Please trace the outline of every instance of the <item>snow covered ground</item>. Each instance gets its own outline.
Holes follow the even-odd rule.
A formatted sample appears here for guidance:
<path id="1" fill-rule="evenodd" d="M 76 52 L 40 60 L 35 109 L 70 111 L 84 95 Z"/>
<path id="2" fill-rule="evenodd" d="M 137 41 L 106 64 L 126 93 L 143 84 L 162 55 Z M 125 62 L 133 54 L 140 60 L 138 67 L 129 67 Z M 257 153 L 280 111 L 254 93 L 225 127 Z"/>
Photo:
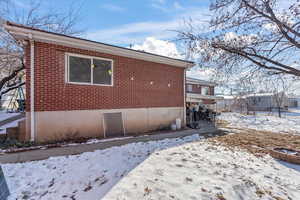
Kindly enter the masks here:
<path id="1" fill-rule="evenodd" d="M 6 164 L 2 165 L 11 193 L 10 199 L 61 199 L 64 197 L 68 199 L 74 198 L 77 199 L 101 199 L 111 188 L 114 185 L 131 170 L 144 161 L 149 155 L 155 151 L 180 145 L 188 142 L 200 140 L 198 135 L 185 137 L 184 139 L 168 139 L 144 143 L 138 143 L 130 144 L 119 147 L 113 147 L 108 149 L 85 153 L 78 155 L 63 157 L 55 157 L 41 161 L 13 164 Z"/>
<path id="2" fill-rule="evenodd" d="M 23 163 L 2 165 L 11 193 L 10 199 L 106 199 L 121 200 L 164 199 L 220 199 L 224 198 L 233 200 L 238 199 L 273 199 L 278 196 L 284 199 L 300 199 L 300 172 L 282 165 L 270 157 L 258 158 L 243 151 L 232 151 L 220 146 L 215 146 L 201 139 L 197 134 L 180 139 L 168 139 L 143 143 L 136 143 L 72 156 L 51 158 L 47 160 Z"/>
<path id="3" fill-rule="evenodd" d="M 6 128 L 15 127 L 17 126 L 19 121 L 23 120 L 24 118 L 17 120 L 10 123 L 4 125 L 0 127 L 0 134 L 5 134 L 6 132 Z M 8 118 L 16 116 L 20 114 L 21 113 L 8 113 L 5 111 L 0 111 L 0 121 L 2 121 L 8 119 Z"/>
<path id="4" fill-rule="evenodd" d="M 19 119 L 10 123 L 4 125 L 0 127 L 0 134 L 6 134 L 6 130 L 7 128 L 16 127 L 18 126 L 18 122 L 22 121 L 23 119 L 24 121 L 24 118 L 20 118 L 22 119 Z"/>
<path id="5" fill-rule="evenodd" d="M 266 131 L 277 132 L 282 132 L 289 133 L 300 134 L 300 111 L 296 110 L 295 112 L 287 112 L 283 113 L 282 119 L 281 117 L 280 119 L 276 113 L 260 112 L 255 115 L 246 115 L 238 113 L 234 113 L 230 112 L 226 113 L 222 113 L 218 118 L 219 119 L 224 120 L 229 122 L 231 124 L 229 126 L 233 128 L 246 128 Z"/>
<path id="6" fill-rule="evenodd" d="M 8 113 L 5 111 L 0 111 L 0 121 L 2 121 L 9 118 L 20 114 L 21 113 Z"/>

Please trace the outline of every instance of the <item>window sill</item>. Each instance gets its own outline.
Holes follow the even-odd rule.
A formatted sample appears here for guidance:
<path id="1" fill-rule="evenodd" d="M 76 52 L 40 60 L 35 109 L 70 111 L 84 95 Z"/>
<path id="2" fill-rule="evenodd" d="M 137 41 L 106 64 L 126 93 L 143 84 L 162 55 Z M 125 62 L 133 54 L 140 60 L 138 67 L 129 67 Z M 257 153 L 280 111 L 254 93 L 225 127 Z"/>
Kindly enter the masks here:
<path id="1" fill-rule="evenodd" d="M 78 85 L 89 86 L 100 86 L 109 87 L 113 87 L 113 84 L 109 85 L 105 84 L 98 84 L 86 83 L 72 82 L 66 82 L 66 84 Z"/>

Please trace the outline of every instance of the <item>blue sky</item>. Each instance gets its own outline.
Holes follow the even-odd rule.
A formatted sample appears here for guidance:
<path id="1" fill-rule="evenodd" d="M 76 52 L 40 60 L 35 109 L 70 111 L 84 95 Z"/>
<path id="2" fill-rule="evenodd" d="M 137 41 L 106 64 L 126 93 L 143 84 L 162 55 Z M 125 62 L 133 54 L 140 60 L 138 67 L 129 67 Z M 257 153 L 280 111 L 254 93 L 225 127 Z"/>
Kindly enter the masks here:
<path id="1" fill-rule="evenodd" d="M 44 0 L 45 8 L 59 9 L 62 10 L 72 4 L 81 5 L 81 20 L 79 24 L 79 28 L 84 29 L 85 33 L 84 37 L 94 40 L 124 46 L 129 46 L 129 44 L 134 44 L 141 43 L 148 37 L 154 37 L 158 39 L 172 40 L 176 34 L 172 30 L 176 30 L 183 26 L 183 20 L 191 17 L 196 18 L 200 17 L 204 19 L 203 14 L 207 13 L 209 4 L 209 0 L 141 0 L 80 0 L 76 1 L 72 0 Z M 18 6 L 26 6 L 26 2 L 30 0 L 14 0 Z"/>
<path id="2" fill-rule="evenodd" d="M 208 14 L 209 4 L 210 0 L 75 0 L 41 0 L 42 4 L 40 12 L 49 13 L 49 11 L 54 9 L 60 12 L 66 12 L 72 4 L 76 8 L 80 7 L 80 20 L 77 26 L 78 29 L 82 29 L 85 33 L 80 37 L 84 37 L 93 40 L 110 44 L 127 47 L 131 45 L 136 49 L 162 55 L 184 59 L 185 48 L 180 47 L 173 42 L 177 34 L 173 30 L 181 30 L 184 26 L 184 20 L 193 19 L 200 23 L 209 19 Z M 13 1 L 18 11 L 29 9 L 31 0 L 10 0 Z M 199 74 L 195 73 L 196 77 L 202 75 L 200 70 Z"/>
<path id="3" fill-rule="evenodd" d="M 86 35 L 89 38 L 104 42 L 128 46 L 129 44 L 140 43 L 147 37 L 154 37 L 158 39 L 165 39 L 169 40 L 174 38 L 175 33 L 171 30 L 179 29 L 182 24 L 184 19 L 191 17 L 198 18 L 204 10 L 208 10 L 208 0 L 187 0 L 183 1 L 169 0 L 100 0 L 83 1 L 82 13 L 85 19 L 83 26 L 87 28 Z"/>

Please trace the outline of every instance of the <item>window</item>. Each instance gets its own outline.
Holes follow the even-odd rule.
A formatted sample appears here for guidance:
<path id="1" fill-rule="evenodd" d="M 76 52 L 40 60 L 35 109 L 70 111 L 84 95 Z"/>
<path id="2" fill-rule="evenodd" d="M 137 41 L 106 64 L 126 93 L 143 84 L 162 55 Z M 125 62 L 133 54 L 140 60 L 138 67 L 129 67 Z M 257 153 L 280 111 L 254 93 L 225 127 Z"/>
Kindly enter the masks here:
<path id="1" fill-rule="evenodd" d="M 187 85 L 187 90 L 188 92 L 192 92 L 192 85 Z"/>
<path id="2" fill-rule="evenodd" d="M 77 57 L 71 56 L 69 58 L 69 81 L 72 82 L 90 83 L 91 79 L 91 59 Z"/>
<path id="3" fill-rule="evenodd" d="M 204 95 L 209 95 L 209 87 L 202 86 L 201 89 L 201 94 Z"/>
<path id="4" fill-rule="evenodd" d="M 111 77 L 112 73 L 111 69 L 112 69 L 111 61 L 95 59 L 93 59 L 93 66 L 94 64 L 93 71 L 94 69 L 93 76 L 93 83 L 98 84 L 112 85 L 111 84 Z"/>
<path id="5" fill-rule="evenodd" d="M 67 60 L 68 64 L 67 65 L 68 69 L 67 78 L 68 82 L 73 83 L 89 84 L 104 85 L 112 85 L 113 79 L 112 81 L 113 60 L 86 56 L 75 55 L 71 54 L 67 54 Z"/>

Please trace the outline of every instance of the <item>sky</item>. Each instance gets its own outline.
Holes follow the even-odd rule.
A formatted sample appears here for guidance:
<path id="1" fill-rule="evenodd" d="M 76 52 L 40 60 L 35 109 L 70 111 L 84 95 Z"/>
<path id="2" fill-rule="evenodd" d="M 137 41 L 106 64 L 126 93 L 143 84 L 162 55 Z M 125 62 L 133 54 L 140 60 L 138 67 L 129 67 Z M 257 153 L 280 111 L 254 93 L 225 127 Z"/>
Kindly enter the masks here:
<path id="1" fill-rule="evenodd" d="M 208 11 L 209 1 L 205 0 L 135 0 L 85 0 L 82 5 L 82 13 L 86 19 L 83 25 L 87 28 L 86 35 L 90 39 L 119 45 L 128 46 L 131 44 L 140 44 L 148 37 L 153 37 L 157 39 L 172 40 L 177 34 L 173 31 L 179 29 L 182 27 L 184 19 L 193 18 L 199 18 L 203 13 Z"/>
<path id="2" fill-rule="evenodd" d="M 126 46 L 143 43 L 148 37 L 150 37 L 162 40 L 173 40 L 177 34 L 173 30 L 180 30 L 183 26 L 183 21 L 191 18 L 204 20 L 208 18 L 203 15 L 208 14 L 209 0 L 41 0 L 45 11 L 52 9 L 59 10 L 63 12 L 67 10 L 72 5 L 76 8 L 80 7 L 80 19 L 78 27 L 84 31 L 84 37 L 101 42 L 123 46 Z M 29 7 L 31 0 L 10 0 L 13 1 L 16 7 L 24 8 Z"/>
<path id="3" fill-rule="evenodd" d="M 132 47 L 138 49 L 144 48 L 143 50 L 178 58 L 184 59 L 184 50 L 173 44 L 177 34 L 176 30 L 183 30 L 185 20 L 193 19 L 199 23 L 203 23 L 209 19 L 208 15 L 209 11 L 209 0 L 75 0 L 41 0 L 43 6 L 44 12 L 49 12 L 50 9 L 54 9 L 60 12 L 66 12 L 71 6 L 75 8 L 80 8 L 79 17 L 77 28 L 83 31 L 82 37 L 92 40 L 125 47 Z M 30 8 L 30 2 L 35 0 L 11 0 L 19 10 Z"/>
<path id="4" fill-rule="evenodd" d="M 42 0 L 44 12 L 49 12 L 49 9 L 54 9 L 65 13 L 71 5 L 76 8 L 80 8 L 80 19 L 78 22 L 77 28 L 83 31 L 82 37 L 92 40 L 125 47 L 130 47 L 137 50 L 141 50 L 174 58 L 186 59 L 185 48 L 179 47 L 175 42 L 177 34 L 175 30 L 183 30 L 184 26 L 184 21 L 192 19 L 196 21 L 200 24 L 206 22 L 209 18 L 209 0 L 76 0 Z M 188 76 L 204 79 L 209 79 L 210 71 L 195 68 L 188 72 Z M 10 0 L 14 2 L 15 6 L 21 9 L 25 9 L 29 7 L 31 0 Z"/>

